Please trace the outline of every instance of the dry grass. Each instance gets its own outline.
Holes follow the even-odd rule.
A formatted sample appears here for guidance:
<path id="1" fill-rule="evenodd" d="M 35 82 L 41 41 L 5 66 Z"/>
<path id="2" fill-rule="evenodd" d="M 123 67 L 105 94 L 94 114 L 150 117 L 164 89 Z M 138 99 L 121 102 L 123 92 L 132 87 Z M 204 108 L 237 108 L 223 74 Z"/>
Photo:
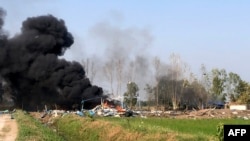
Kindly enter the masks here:
<path id="1" fill-rule="evenodd" d="M 54 125 L 58 130 L 60 134 L 66 135 L 64 136 L 67 140 L 76 140 L 80 139 L 86 141 L 140 141 L 153 141 L 151 140 L 158 141 L 176 141 L 176 134 L 171 132 L 167 133 L 166 132 L 162 133 L 158 133 L 144 132 L 136 131 L 132 129 L 122 127 L 121 125 L 107 121 L 101 120 L 102 119 L 97 119 L 93 120 L 89 118 L 83 118 L 78 116 L 72 115 L 68 115 L 61 118 L 58 118 Z"/>

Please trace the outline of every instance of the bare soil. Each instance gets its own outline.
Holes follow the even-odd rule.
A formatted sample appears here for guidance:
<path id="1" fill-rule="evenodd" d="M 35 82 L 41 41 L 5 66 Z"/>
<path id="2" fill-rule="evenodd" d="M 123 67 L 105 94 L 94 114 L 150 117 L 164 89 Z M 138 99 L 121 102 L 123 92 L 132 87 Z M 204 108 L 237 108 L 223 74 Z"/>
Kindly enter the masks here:
<path id="1" fill-rule="evenodd" d="M 15 119 L 12 119 L 10 114 L 0 114 L 0 141 L 15 141 L 18 133 L 18 128 L 17 123 Z"/>

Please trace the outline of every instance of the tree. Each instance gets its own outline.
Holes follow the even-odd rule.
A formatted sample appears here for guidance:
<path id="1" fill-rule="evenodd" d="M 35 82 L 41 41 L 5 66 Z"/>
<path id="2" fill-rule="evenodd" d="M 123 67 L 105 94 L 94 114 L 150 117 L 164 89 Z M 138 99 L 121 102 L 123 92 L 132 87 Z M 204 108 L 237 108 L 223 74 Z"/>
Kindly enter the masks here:
<path id="1" fill-rule="evenodd" d="M 248 83 L 242 80 L 240 80 L 239 84 L 236 88 L 236 93 L 238 94 L 237 98 L 238 97 L 244 92 L 247 90 Z"/>
<path id="2" fill-rule="evenodd" d="M 186 63 L 182 62 L 179 55 L 173 53 L 173 54 L 170 55 L 170 59 L 172 68 L 171 72 L 172 78 L 172 85 L 173 89 L 172 94 L 172 101 L 173 109 L 175 110 L 179 108 L 180 101 L 183 94 L 183 88 L 184 90 L 183 83 L 185 81 L 180 81 L 182 80 L 184 75 L 186 72 L 186 67 L 187 67 Z M 181 82 L 183 84 L 179 85 L 177 84 Z M 179 87 L 180 86 L 182 87 Z"/>
<path id="3" fill-rule="evenodd" d="M 159 79 L 160 75 L 159 77 L 160 62 L 159 58 L 155 57 L 154 62 L 155 72 L 156 84 L 155 95 L 156 105 L 158 109 L 159 103 Z"/>
<path id="4" fill-rule="evenodd" d="M 154 87 L 149 84 L 146 84 L 145 88 L 143 89 L 145 90 L 148 97 L 148 105 L 151 106 L 154 104 L 153 101 L 155 99 L 154 92 Z"/>
<path id="5" fill-rule="evenodd" d="M 238 87 L 237 86 L 237 91 L 239 94 L 237 98 L 236 96 L 236 102 L 240 104 L 249 104 L 250 102 L 250 85 L 246 82 L 242 80 L 241 80 Z"/>
<path id="6" fill-rule="evenodd" d="M 136 65 L 134 61 L 131 61 L 128 66 L 127 69 L 128 67 L 127 74 L 127 81 L 134 81 L 135 79 L 135 71 Z"/>
<path id="7" fill-rule="evenodd" d="M 165 106 L 163 107 L 167 108 L 172 106 L 172 96 L 173 88 L 171 84 L 172 84 L 172 79 L 171 81 L 170 76 L 162 75 L 164 76 L 162 76 L 158 78 L 158 82 L 154 89 L 155 94 L 155 96 L 158 91 L 157 97 L 158 95 L 159 103 L 157 103 L 161 106 Z"/>
<path id="8" fill-rule="evenodd" d="M 137 98 L 139 89 L 136 83 L 134 82 L 128 82 L 127 87 L 127 92 L 124 93 L 124 103 L 127 105 L 129 105 L 129 108 L 132 109 L 132 107 L 136 105 L 137 101 Z"/>
<path id="9" fill-rule="evenodd" d="M 116 65 L 116 69 L 117 83 L 117 93 L 116 91 L 117 95 L 121 96 L 120 93 L 121 95 L 122 88 L 123 74 L 124 61 L 120 59 L 119 58 L 115 64 Z"/>
<path id="10" fill-rule="evenodd" d="M 93 61 L 88 58 L 87 57 L 86 61 L 82 60 L 82 66 L 84 67 L 86 74 L 90 80 L 91 83 L 93 83 L 95 77 L 97 72 L 97 70 L 96 70 L 94 61 Z"/>
<path id="11" fill-rule="evenodd" d="M 234 73 L 230 72 L 228 75 L 226 83 L 226 101 L 229 102 L 236 102 L 236 97 L 240 94 L 238 93 L 237 92 L 237 87 L 239 86 L 241 79 L 239 75 Z"/>
<path id="12" fill-rule="evenodd" d="M 248 90 L 242 93 L 237 100 L 237 103 L 242 104 L 249 104 L 250 102 L 250 88 L 248 85 Z"/>
<path id="13" fill-rule="evenodd" d="M 111 62 L 107 62 L 104 66 L 103 68 L 104 72 L 104 74 L 108 80 L 110 84 L 111 94 L 114 94 L 113 84 L 114 78 L 114 63 L 112 60 Z"/>
<path id="14" fill-rule="evenodd" d="M 213 76 L 209 73 L 208 72 L 206 67 L 203 63 L 201 66 L 202 79 L 202 83 L 204 87 L 209 94 L 211 94 L 212 80 L 211 76 Z"/>
<path id="15" fill-rule="evenodd" d="M 203 109 L 206 104 L 207 104 L 208 98 L 208 92 L 207 92 L 203 82 L 203 77 L 201 77 L 201 80 L 199 79 L 191 73 L 190 76 L 189 80 L 182 80 L 185 82 L 182 82 L 184 90 L 183 95 L 181 98 L 181 103 L 179 104 L 187 109 L 192 108 L 196 108 Z"/>
<path id="16" fill-rule="evenodd" d="M 211 83 L 210 79 L 211 80 L 208 73 L 207 72 L 206 66 L 203 64 L 202 64 L 200 69 L 201 73 L 201 77 L 199 83 L 200 86 L 199 87 L 200 105 L 198 107 L 202 109 L 203 109 L 205 105 L 207 106 L 209 99 L 209 97 L 211 93 L 209 92 L 212 92 L 208 89 L 210 88 L 212 83 Z"/>
<path id="17" fill-rule="evenodd" d="M 195 91 L 195 93 L 194 97 L 195 103 L 199 109 L 203 109 L 204 108 L 204 104 L 207 103 L 208 95 L 206 91 L 204 86 L 202 85 L 201 81 L 195 81 L 192 85 Z"/>
<path id="18" fill-rule="evenodd" d="M 227 76 L 227 74 L 225 70 L 224 69 L 220 70 L 216 69 L 213 69 L 212 72 L 213 77 L 212 82 L 212 90 L 211 90 L 214 97 L 218 97 L 222 96 L 223 92 L 224 92 L 225 84 Z"/>

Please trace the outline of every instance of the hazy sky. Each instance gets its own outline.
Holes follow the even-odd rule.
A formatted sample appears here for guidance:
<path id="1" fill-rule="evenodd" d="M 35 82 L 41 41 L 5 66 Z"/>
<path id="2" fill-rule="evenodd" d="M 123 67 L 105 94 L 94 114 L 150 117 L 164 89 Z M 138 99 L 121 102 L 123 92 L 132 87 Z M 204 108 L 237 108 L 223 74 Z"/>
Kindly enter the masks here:
<path id="1" fill-rule="evenodd" d="M 250 81 L 250 67 L 249 63 L 250 45 L 250 1 L 246 0 L 168 0 L 160 0 L 156 1 L 150 0 L 95 0 L 8 0 L 1 0 L 1 7 L 6 10 L 7 14 L 5 18 L 5 24 L 4 28 L 8 31 L 11 36 L 19 32 L 22 22 L 27 18 L 41 15 L 50 14 L 64 20 L 69 30 L 75 38 L 75 42 L 71 49 L 65 54 L 65 58 L 71 60 L 81 60 L 81 56 L 91 56 L 89 55 L 101 56 L 106 55 L 100 53 L 102 49 L 102 44 L 98 42 L 90 33 L 95 26 L 101 23 L 107 23 L 119 29 L 139 29 L 150 35 L 148 43 L 147 52 L 153 56 L 157 56 L 164 60 L 168 61 L 170 53 L 178 53 L 184 61 L 188 63 L 194 73 L 198 72 L 202 63 L 209 69 L 213 68 L 226 69 L 227 73 L 231 71 L 240 75 L 243 80 Z"/>

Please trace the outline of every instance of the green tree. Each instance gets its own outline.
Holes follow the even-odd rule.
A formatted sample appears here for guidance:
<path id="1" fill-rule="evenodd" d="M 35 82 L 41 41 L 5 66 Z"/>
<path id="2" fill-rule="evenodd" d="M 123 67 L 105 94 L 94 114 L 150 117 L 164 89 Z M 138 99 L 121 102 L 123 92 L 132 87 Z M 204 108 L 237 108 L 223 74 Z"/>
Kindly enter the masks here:
<path id="1" fill-rule="evenodd" d="M 249 104 L 250 102 L 250 85 L 246 82 L 241 80 L 238 87 L 237 86 L 237 91 L 239 94 L 236 98 L 236 102 L 240 104 Z"/>
<path id="2" fill-rule="evenodd" d="M 129 82 L 127 85 L 127 92 L 124 93 L 124 103 L 129 106 L 130 109 L 132 109 L 132 107 L 136 105 L 137 101 L 137 98 L 139 89 L 136 83 L 134 82 Z"/>
<path id="3" fill-rule="evenodd" d="M 224 69 L 220 70 L 216 69 L 213 69 L 212 72 L 213 76 L 212 83 L 212 92 L 213 96 L 217 97 L 222 96 L 223 92 L 225 88 L 225 84 L 227 76 L 227 74 L 225 70 Z"/>
<path id="4" fill-rule="evenodd" d="M 240 80 L 239 84 L 236 88 L 236 92 L 238 95 L 239 97 L 239 95 L 247 90 L 248 83 L 242 80 Z"/>
<path id="5" fill-rule="evenodd" d="M 239 86 L 241 79 L 239 75 L 234 73 L 230 72 L 228 75 L 226 83 L 226 101 L 230 102 L 234 102 L 236 101 L 236 97 L 240 94 L 238 93 L 237 92 L 237 87 Z"/>

